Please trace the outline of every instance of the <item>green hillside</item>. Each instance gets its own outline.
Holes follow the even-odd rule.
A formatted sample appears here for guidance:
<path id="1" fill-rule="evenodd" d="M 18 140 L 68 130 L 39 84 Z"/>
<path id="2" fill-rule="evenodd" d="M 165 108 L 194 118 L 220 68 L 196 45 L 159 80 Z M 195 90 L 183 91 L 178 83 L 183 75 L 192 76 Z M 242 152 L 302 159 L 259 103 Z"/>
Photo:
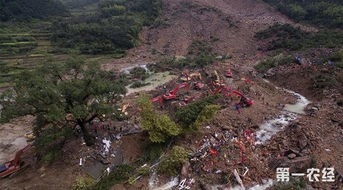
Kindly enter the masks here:
<path id="1" fill-rule="evenodd" d="M 0 0 L 0 21 L 7 21 L 11 20 L 20 21 L 25 21 L 33 19 L 45 19 L 54 16 L 66 15 L 67 11 L 64 5 L 60 1 L 52 0 L 38 0 L 40 1 L 34 0 Z"/>

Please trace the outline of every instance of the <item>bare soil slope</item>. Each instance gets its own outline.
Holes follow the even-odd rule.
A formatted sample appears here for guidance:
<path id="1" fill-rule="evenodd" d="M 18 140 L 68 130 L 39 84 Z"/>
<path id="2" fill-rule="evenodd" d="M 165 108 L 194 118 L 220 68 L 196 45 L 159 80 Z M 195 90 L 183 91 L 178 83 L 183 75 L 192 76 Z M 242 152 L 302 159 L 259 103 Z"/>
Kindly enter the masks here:
<path id="1" fill-rule="evenodd" d="M 110 70 L 125 67 L 131 64 L 142 64 L 157 61 L 160 56 L 181 56 L 186 54 L 189 46 L 194 40 L 199 40 L 204 41 L 211 45 L 214 51 L 220 55 L 230 54 L 234 56 L 233 61 L 255 62 L 260 54 L 257 49 L 259 42 L 254 38 L 255 32 L 266 28 L 276 23 L 287 23 L 299 26 L 306 30 L 313 30 L 313 28 L 303 26 L 295 24 L 286 17 L 263 2 L 259 0 L 186 0 L 165 0 L 163 3 L 163 13 L 154 26 L 149 28 L 145 28 L 141 34 L 141 45 L 128 51 L 127 56 L 121 59 L 110 61 L 103 66 L 106 70 Z"/>

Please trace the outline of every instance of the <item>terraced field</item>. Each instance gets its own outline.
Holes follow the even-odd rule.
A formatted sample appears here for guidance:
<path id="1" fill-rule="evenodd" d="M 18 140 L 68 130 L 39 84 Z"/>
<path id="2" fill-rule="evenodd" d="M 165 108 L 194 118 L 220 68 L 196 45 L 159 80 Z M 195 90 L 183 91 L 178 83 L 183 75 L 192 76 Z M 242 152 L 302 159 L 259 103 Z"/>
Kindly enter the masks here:
<path id="1" fill-rule="evenodd" d="M 30 70 L 42 64 L 48 57 L 52 57 L 56 61 L 65 59 L 66 55 L 57 49 L 52 45 L 51 38 L 52 34 L 51 30 L 52 22 L 48 21 L 38 21 L 33 21 L 29 23 L 8 23 L 10 24 L 0 23 L 0 88 L 11 87 L 11 82 L 15 79 L 16 75 L 26 70 Z M 78 16 L 95 12 L 98 3 L 93 3 L 82 8 L 71 8 L 70 11 L 71 15 L 78 15 Z M 104 56 L 96 56 L 95 59 L 102 58 Z"/>
<path id="2" fill-rule="evenodd" d="M 49 30 L 51 24 L 48 22 L 39 22 L 37 23 L 32 23 L 32 25 L 22 27 L 20 25 L 14 28 L 8 28 L 4 30 L 0 31 L 0 87 L 10 86 L 10 82 L 14 79 L 16 75 L 24 70 L 31 69 L 36 66 L 40 64 L 45 57 L 50 55 L 53 49 L 51 45 L 50 38 L 51 34 Z"/>

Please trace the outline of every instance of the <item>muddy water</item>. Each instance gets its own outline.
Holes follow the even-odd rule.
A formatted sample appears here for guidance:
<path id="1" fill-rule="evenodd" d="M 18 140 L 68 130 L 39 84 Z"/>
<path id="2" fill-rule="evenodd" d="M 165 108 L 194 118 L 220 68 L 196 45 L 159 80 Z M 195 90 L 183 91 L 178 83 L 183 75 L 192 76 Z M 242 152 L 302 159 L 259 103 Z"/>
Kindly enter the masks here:
<path id="1" fill-rule="evenodd" d="M 147 83 L 149 83 L 149 85 L 137 88 L 130 88 L 130 85 L 127 86 L 127 94 L 125 95 L 129 95 L 133 93 L 145 91 L 150 91 L 155 89 L 159 86 L 168 82 L 178 77 L 175 75 L 171 75 L 170 72 L 163 72 L 161 73 L 154 73 L 149 77 L 145 80 L 142 82 Z"/>
<path id="2" fill-rule="evenodd" d="M 305 114 L 304 110 L 306 107 L 310 102 L 310 101 L 300 94 L 290 90 L 282 88 L 276 87 L 276 88 L 287 92 L 297 97 L 297 100 L 295 104 L 286 104 L 284 108 L 277 117 L 270 120 L 265 121 L 264 123 L 260 125 L 260 129 L 256 133 L 256 140 L 257 138 L 256 144 L 262 144 L 264 143 L 277 133 L 281 131 L 292 121 L 296 120 L 300 115 Z M 268 82 L 269 84 L 269 81 L 265 81 Z"/>

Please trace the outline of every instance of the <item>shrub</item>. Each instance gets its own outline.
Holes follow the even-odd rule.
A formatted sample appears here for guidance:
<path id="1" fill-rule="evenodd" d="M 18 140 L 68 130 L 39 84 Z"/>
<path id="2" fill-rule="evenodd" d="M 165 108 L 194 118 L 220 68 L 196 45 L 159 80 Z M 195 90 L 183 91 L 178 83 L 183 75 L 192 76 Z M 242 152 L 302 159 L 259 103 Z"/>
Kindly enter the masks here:
<path id="1" fill-rule="evenodd" d="M 142 159 L 145 162 L 153 162 L 157 160 L 161 156 L 163 152 L 166 147 L 166 144 L 158 143 L 160 144 L 154 143 L 149 143 L 143 147 L 144 149 L 144 153 Z"/>
<path id="2" fill-rule="evenodd" d="M 148 132 L 150 141 L 154 143 L 161 143 L 165 142 L 170 138 L 179 135 L 182 131 L 180 126 L 176 124 L 173 120 L 170 119 L 170 117 L 164 114 L 159 114 L 154 111 L 152 103 L 149 101 L 149 97 L 142 95 L 144 96 L 140 96 L 138 100 L 138 104 L 141 110 L 141 126 L 143 130 Z"/>
<path id="3" fill-rule="evenodd" d="M 76 178 L 76 182 L 73 184 L 72 189 L 73 190 L 90 190 L 92 185 L 96 184 L 95 183 L 94 179 L 90 178 L 92 177 L 86 176 L 79 176 Z"/>
<path id="4" fill-rule="evenodd" d="M 179 108 L 176 113 L 176 117 L 178 121 L 183 127 L 188 128 L 197 120 L 199 115 L 203 110 L 206 106 L 210 105 L 215 103 L 215 102 L 218 98 L 218 96 L 209 96 L 205 98 L 204 98 L 189 104 L 186 106 Z"/>
<path id="5" fill-rule="evenodd" d="M 149 77 L 149 73 L 143 68 L 139 67 L 137 67 L 133 68 L 130 72 L 130 73 L 133 77 L 137 79 L 144 80 Z"/>
<path id="6" fill-rule="evenodd" d="M 182 166 L 188 159 L 188 152 L 182 147 L 178 146 L 174 146 L 171 151 L 171 152 L 160 164 L 158 168 L 158 172 L 163 174 L 171 176 L 173 175 L 177 175 Z"/>
<path id="7" fill-rule="evenodd" d="M 202 68 L 213 63 L 214 59 L 214 57 L 208 54 L 203 53 L 201 54 L 200 55 L 195 57 L 193 61 L 193 64 L 191 66 L 195 68 L 199 67 Z"/>
<path id="8" fill-rule="evenodd" d="M 129 165 L 123 164 L 125 165 L 120 165 L 113 169 L 109 175 L 102 178 L 97 184 L 94 185 L 89 189 L 94 190 L 107 190 L 113 187 L 115 184 L 128 180 L 135 168 L 131 165 Z"/>
<path id="9" fill-rule="evenodd" d="M 278 66 L 285 65 L 289 64 L 293 62 L 293 60 L 292 56 L 286 56 L 283 54 L 279 54 L 279 55 L 272 57 L 262 61 L 255 66 L 255 69 L 260 72 L 264 72 L 270 69 Z"/>
<path id="10" fill-rule="evenodd" d="M 215 115 L 220 108 L 220 106 L 216 105 L 208 105 L 204 107 L 204 108 L 198 116 L 198 117 L 195 122 L 191 125 L 191 129 L 194 130 L 198 130 L 200 126 L 201 125 L 205 122 L 209 122 Z"/>
<path id="11" fill-rule="evenodd" d="M 335 85 L 337 81 L 334 73 L 323 73 L 316 75 L 313 80 L 313 87 L 316 88 L 321 89 L 331 87 Z"/>

